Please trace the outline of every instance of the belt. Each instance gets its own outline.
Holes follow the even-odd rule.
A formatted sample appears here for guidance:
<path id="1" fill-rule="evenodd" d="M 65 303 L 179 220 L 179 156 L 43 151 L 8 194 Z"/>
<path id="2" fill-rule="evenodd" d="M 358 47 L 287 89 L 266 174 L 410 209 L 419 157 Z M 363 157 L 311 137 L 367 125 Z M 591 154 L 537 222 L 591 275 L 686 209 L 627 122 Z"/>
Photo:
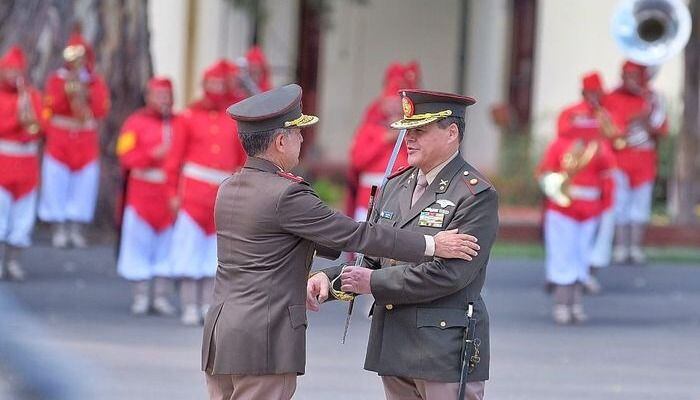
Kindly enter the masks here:
<path id="1" fill-rule="evenodd" d="M 212 168 L 188 161 L 183 168 L 183 175 L 189 178 L 216 185 L 218 185 L 230 176 L 230 172 L 225 171 Z"/>
<path id="2" fill-rule="evenodd" d="M 73 117 L 58 115 L 56 115 L 51 118 L 51 125 L 59 128 L 68 130 L 73 131 L 78 131 L 93 130 L 97 128 L 97 122 L 95 119 L 91 119 L 84 121 L 78 119 Z"/>
<path id="3" fill-rule="evenodd" d="M 33 156 L 38 154 L 39 146 L 37 142 L 32 142 L 24 143 L 13 141 L 0 139 L 0 154 L 4 155 L 13 156 Z"/>
<path id="4" fill-rule="evenodd" d="M 361 173 L 359 180 L 360 186 L 366 187 L 370 187 L 374 185 L 380 186 L 384 177 L 384 173 Z"/>
<path id="5" fill-rule="evenodd" d="M 580 200 L 595 201 L 600 199 L 602 192 L 600 188 L 591 186 L 569 185 L 566 192 L 570 198 Z"/>
<path id="6" fill-rule="evenodd" d="M 157 168 L 137 168 L 131 170 L 129 177 L 137 179 L 143 181 L 153 183 L 166 183 L 166 175 L 163 169 Z"/>

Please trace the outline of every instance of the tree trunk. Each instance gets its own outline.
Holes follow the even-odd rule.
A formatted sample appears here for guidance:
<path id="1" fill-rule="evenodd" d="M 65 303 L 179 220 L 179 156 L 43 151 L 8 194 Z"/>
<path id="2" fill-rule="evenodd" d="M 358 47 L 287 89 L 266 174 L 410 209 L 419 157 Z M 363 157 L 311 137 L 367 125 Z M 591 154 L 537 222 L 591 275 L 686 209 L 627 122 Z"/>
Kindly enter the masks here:
<path id="1" fill-rule="evenodd" d="M 682 126 L 677 142 L 676 153 L 675 177 L 672 190 L 671 203 L 674 216 L 674 221 L 678 224 L 685 225 L 696 223 L 695 206 L 698 200 L 698 187 L 697 178 L 700 174 L 700 155 L 698 154 L 700 137 L 700 122 L 697 118 L 700 114 L 700 38 L 699 34 L 700 24 L 700 0 L 691 0 L 689 6 L 693 23 L 692 33 L 685 51 L 685 65 L 684 106 Z"/>
<path id="2" fill-rule="evenodd" d="M 143 105 L 143 89 L 152 72 L 147 18 L 148 0 L 3 0 L 0 4 L 0 50 L 4 52 L 10 46 L 16 43 L 20 44 L 26 52 L 30 69 L 30 79 L 35 86 L 42 88 L 48 74 L 62 65 L 61 52 L 74 25 L 80 22 L 85 39 L 94 47 L 97 60 L 97 69 L 105 78 L 110 88 L 112 105 L 111 112 L 101 127 L 101 139 L 102 169 L 96 221 L 102 228 L 113 221 L 114 209 L 121 187 L 121 177 L 114 151 L 114 145 L 122 122 L 130 113 Z"/>

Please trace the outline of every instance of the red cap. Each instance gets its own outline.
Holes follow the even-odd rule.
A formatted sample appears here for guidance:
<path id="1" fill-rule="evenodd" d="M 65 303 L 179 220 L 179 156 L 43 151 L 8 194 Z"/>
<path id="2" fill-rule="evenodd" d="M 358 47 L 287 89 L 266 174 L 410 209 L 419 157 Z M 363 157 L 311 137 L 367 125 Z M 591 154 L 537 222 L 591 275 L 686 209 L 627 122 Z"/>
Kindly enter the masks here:
<path id="1" fill-rule="evenodd" d="M 14 69 L 18 69 L 23 70 L 26 68 L 26 59 L 25 55 L 23 51 L 19 46 L 15 45 L 10 48 L 0 60 L 0 68 Z"/>
<path id="2" fill-rule="evenodd" d="M 74 26 L 74 27 L 68 40 L 66 47 L 73 46 L 82 46 L 85 51 L 85 64 L 88 69 L 92 69 L 95 63 L 95 56 L 94 52 L 92 48 L 81 34 L 81 26 L 78 24 Z"/>
<path id="3" fill-rule="evenodd" d="M 420 64 L 416 61 L 411 61 L 406 65 L 404 74 L 406 83 L 407 83 L 407 88 L 412 89 L 418 89 L 420 85 L 421 77 L 421 71 Z"/>
<path id="4" fill-rule="evenodd" d="M 405 75 L 406 71 L 405 67 L 401 63 L 395 62 L 389 65 L 385 71 L 384 78 L 384 82 L 383 95 L 389 96 L 395 94 L 399 89 L 406 88 L 407 84 Z"/>
<path id="5" fill-rule="evenodd" d="M 603 87 L 602 80 L 598 72 L 592 72 L 585 75 L 582 80 L 583 90 L 590 91 L 603 92 Z"/>
<path id="6" fill-rule="evenodd" d="M 148 90 L 161 89 L 168 89 L 172 91 L 172 83 L 170 79 L 166 77 L 162 76 L 155 76 L 150 79 L 148 83 Z"/>
<path id="7" fill-rule="evenodd" d="M 204 74 L 203 79 L 216 78 L 220 78 L 225 79 L 230 74 L 232 70 L 230 62 L 224 59 L 220 59 L 212 65 L 205 70 Z"/>
<path id="8" fill-rule="evenodd" d="M 267 66 L 267 61 L 263 51 L 259 46 L 252 46 L 248 51 L 245 56 L 249 64 L 257 64 Z"/>

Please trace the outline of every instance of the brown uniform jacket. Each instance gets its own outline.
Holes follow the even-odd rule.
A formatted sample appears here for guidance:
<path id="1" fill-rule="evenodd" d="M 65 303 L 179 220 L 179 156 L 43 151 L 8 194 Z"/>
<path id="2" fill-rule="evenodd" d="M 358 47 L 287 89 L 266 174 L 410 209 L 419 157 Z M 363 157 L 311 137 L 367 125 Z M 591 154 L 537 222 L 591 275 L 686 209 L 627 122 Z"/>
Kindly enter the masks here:
<path id="1" fill-rule="evenodd" d="M 445 382 L 459 382 L 462 341 L 466 320 L 465 316 L 468 303 L 473 302 L 476 321 L 475 337 L 480 340 L 479 353 L 481 360 L 469 376 L 468 381 L 488 380 L 489 364 L 489 317 L 480 293 L 484 284 L 490 251 L 498 229 L 498 199 L 496 190 L 470 165 L 459 155 L 444 167 L 414 206 L 409 206 L 416 182 L 417 168 L 411 168 L 389 180 L 371 219 L 381 226 L 395 226 L 407 231 L 434 234 L 441 230 L 458 228 L 460 233 L 468 233 L 477 237 L 481 248 L 477 257 L 471 261 L 425 258 L 419 263 L 404 264 L 388 258 L 368 259 L 367 266 L 377 269 L 372 273 L 371 287 L 375 302 L 365 365 L 365 369 L 377 372 L 381 375 L 398 376 Z M 339 268 L 323 270 L 331 277 L 338 276 Z"/>
<path id="2" fill-rule="evenodd" d="M 326 206 L 317 196 L 309 185 L 293 175 L 281 172 L 273 163 L 251 156 L 242 170 L 234 174 L 220 185 L 215 208 L 217 235 L 218 265 L 213 304 L 205 318 L 202 352 L 202 369 L 211 374 L 236 374 L 259 375 L 290 373 L 303 374 L 305 369 L 305 338 L 307 322 L 305 305 L 307 277 L 315 250 L 318 245 L 338 250 L 357 251 L 417 262 L 424 257 L 425 241 L 423 234 L 367 223 L 358 223 Z"/>

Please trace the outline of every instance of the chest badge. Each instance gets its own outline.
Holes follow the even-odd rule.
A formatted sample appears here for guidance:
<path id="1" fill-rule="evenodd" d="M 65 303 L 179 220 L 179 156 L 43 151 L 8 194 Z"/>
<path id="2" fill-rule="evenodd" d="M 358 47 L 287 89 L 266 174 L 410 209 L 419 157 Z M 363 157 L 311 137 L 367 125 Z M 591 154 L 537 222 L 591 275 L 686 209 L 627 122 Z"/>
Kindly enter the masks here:
<path id="1" fill-rule="evenodd" d="M 451 206 L 455 207 L 456 205 L 452 201 L 445 199 L 440 199 L 435 202 L 443 208 L 445 208 Z"/>
<path id="2" fill-rule="evenodd" d="M 445 214 L 436 209 L 428 208 L 420 212 L 418 225 L 422 227 L 443 228 L 444 218 Z"/>
<path id="3" fill-rule="evenodd" d="M 390 211 L 381 211 L 380 216 L 382 218 L 392 220 L 394 216 L 394 213 Z"/>

